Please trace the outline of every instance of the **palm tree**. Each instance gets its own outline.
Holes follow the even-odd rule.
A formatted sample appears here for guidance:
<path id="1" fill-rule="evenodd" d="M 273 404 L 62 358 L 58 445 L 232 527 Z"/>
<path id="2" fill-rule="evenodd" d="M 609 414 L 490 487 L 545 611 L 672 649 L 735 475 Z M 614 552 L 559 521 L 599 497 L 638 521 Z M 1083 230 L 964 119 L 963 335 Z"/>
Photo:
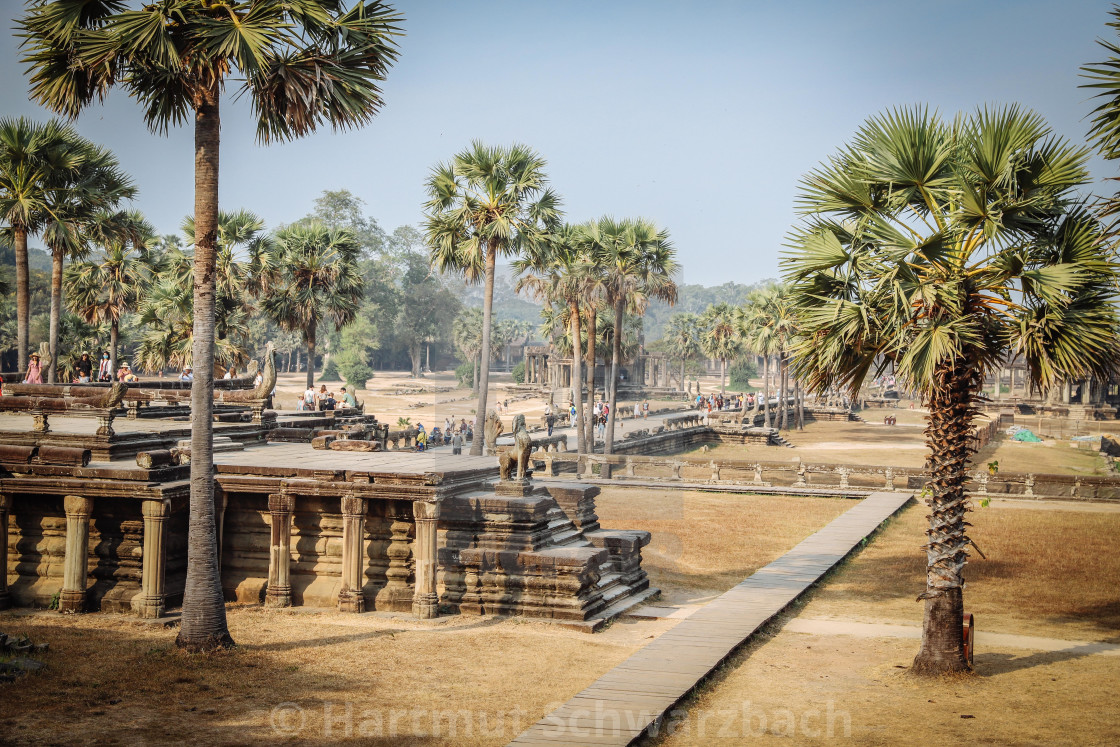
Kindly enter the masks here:
<path id="1" fill-rule="evenodd" d="M 736 355 L 739 349 L 740 341 L 734 310 L 729 304 L 721 302 L 711 306 L 700 315 L 702 349 L 707 356 L 720 361 L 721 371 L 721 393 L 725 391 L 727 361 Z"/>
<path id="2" fill-rule="evenodd" d="M 1120 158 L 1120 46 L 1117 42 L 1098 39 L 1097 43 L 1107 51 L 1109 56 L 1105 62 L 1085 65 L 1081 68 L 1082 76 L 1089 81 L 1080 87 L 1098 91 L 1094 97 L 1100 101 L 1092 113 L 1092 123 L 1088 134 L 1089 140 L 1104 159 L 1114 161 Z M 1101 219 L 1107 221 L 1106 233 L 1113 238 L 1120 232 L 1120 191 L 1099 201 Z M 1106 24 L 1115 32 L 1120 32 L 1120 6 L 1114 6 L 1110 13 L 1114 20 Z"/>
<path id="3" fill-rule="evenodd" d="M 472 363 L 472 375 L 473 379 L 472 392 L 477 393 L 481 365 L 479 357 L 482 349 L 482 325 L 483 317 L 481 308 L 467 308 L 453 322 L 452 332 L 455 345 L 464 359 Z"/>
<path id="4" fill-rule="evenodd" d="M 111 231 L 118 229 L 107 225 L 112 211 L 120 201 L 134 198 L 136 190 L 128 176 L 123 173 L 113 153 L 70 131 L 64 147 L 57 150 L 57 162 L 50 175 L 46 209 L 42 229 L 42 237 L 52 256 L 51 299 L 50 304 L 49 347 L 52 363 L 48 370 L 48 383 L 55 383 L 58 354 L 59 326 L 62 310 L 63 265 L 65 258 L 80 259 L 88 252 L 87 234 L 99 226 Z"/>
<path id="5" fill-rule="evenodd" d="M 524 145 L 516 144 L 509 147 L 489 147 L 475 140 L 469 148 L 455 155 L 451 162 L 435 167 L 427 182 L 429 200 L 425 205 L 425 240 L 430 250 L 433 266 L 441 271 L 462 274 L 468 283 L 484 282 L 482 351 L 490 351 L 494 280 L 497 256 L 516 255 L 542 240 L 543 235 L 558 224 L 560 199 L 547 185 L 544 159 Z M 479 402 L 476 411 L 478 418 L 485 418 L 488 396 L 489 362 L 485 361 L 480 373 Z M 482 438 L 472 441 L 470 455 L 482 455 Z"/>
<path id="6" fill-rule="evenodd" d="M 577 454 L 587 453 L 588 447 L 586 437 L 583 396 L 581 306 L 586 296 L 587 276 L 595 271 L 583 248 L 585 244 L 581 229 L 565 223 L 554 231 L 546 241 L 535 245 L 513 263 L 514 269 L 520 276 L 516 286 L 518 292 L 524 290 L 537 299 L 546 301 L 549 308 L 556 309 L 566 308 L 567 314 L 556 314 L 567 328 L 572 360 L 571 394 L 576 413 Z"/>
<path id="7" fill-rule="evenodd" d="M 621 363 L 620 358 L 625 315 L 629 313 L 640 315 L 644 313 L 650 299 L 661 300 L 671 305 L 676 302 L 677 288 L 672 276 L 678 271 L 674 250 L 667 231 L 644 219 L 617 221 L 606 217 L 589 225 L 587 231 L 592 259 L 603 275 L 603 291 L 606 302 L 614 314 L 610 380 L 608 386 L 609 412 L 604 453 L 612 453 L 616 419 L 617 386 Z"/>
<path id="8" fill-rule="evenodd" d="M 257 134 L 260 141 L 287 140 L 306 135 L 325 123 L 346 129 L 370 122 L 382 105 L 380 84 L 397 55 L 395 43 L 400 18 L 388 5 L 361 0 L 348 9 L 335 0 L 221 3 L 199 0 L 153 3 L 128 11 L 118 1 L 76 5 L 70 0 L 51 0 L 33 5 L 17 23 L 24 37 L 25 60 L 31 67 L 31 98 L 72 118 L 115 86 L 122 86 L 145 107 L 145 120 L 157 133 L 195 119 L 195 216 L 198 239 L 194 255 L 194 324 L 192 356 L 196 373 L 192 388 L 191 499 L 187 575 L 178 645 L 195 651 L 233 645 L 226 622 L 217 555 L 212 472 L 215 245 L 218 220 L 218 187 L 221 95 L 235 72 L 243 76 L 240 93 L 247 94 L 257 117 Z"/>
<path id="9" fill-rule="evenodd" d="M 1016 355 L 1027 365 L 1032 386 L 1045 390 L 1061 377 L 1077 378 L 1105 371 L 1116 359 L 1115 268 L 1095 218 L 1075 204 L 1076 188 L 1088 180 L 1087 153 L 1054 135 L 1039 116 L 1016 106 L 980 110 L 949 122 L 923 108 L 893 110 L 867 120 L 850 144 L 803 179 L 799 203 L 806 219 L 791 234 L 785 277 L 792 283 L 801 334 L 794 348 L 795 369 L 817 393 L 837 384 L 855 395 L 868 372 L 892 366 L 903 386 L 920 393 L 929 411 L 926 433 L 930 452 L 929 519 L 923 640 L 912 670 L 926 675 L 968 670 L 962 641 L 963 573 L 970 541 L 965 530 L 967 468 L 971 454 L 970 430 L 985 377 Z"/>
<path id="10" fill-rule="evenodd" d="M 233 212 L 219 211 L 215 265 L 217 273 L 213 303 L 215 336 L 213 361 L 226 367 L 247 363 L 252 345 L 248 326 L 253 308 L 252 300 L 275 281 L 275 255 L 262 219 L 246 209 Z M 198 371 L 193 359 L 194 325 L 193 289 L 193 257 L 197 245 L 195 220 L 187 215 L 181 225 L 186 250 L 174 246 L 155 256 L 143 257 L 158 275 L 148 291 L 140 310 L 140 322 L 143 330 L 136 358 L 138 365 L 149 371 L 192 365 Z"/>
<path id="11" fill-rule="evenodd" d="M 116 370 L 120 323 L 123 314 L 138 310 L 140 301 L 152 279 L 151 267 L 136 250 L 135 245 L 117 241 L 103 247 L 103 254 L 99 261 L 88 261 L 71 264 L 64 272 L 67 306 L 89 324 L 100 324 L 106 322 L 110 323 L 110 370 Z"/>
<path id="12" fill-rule="evenodd" d="M 701 353 L 699 323 L 699 318 L 696 314 L 688 313 L 679 313 L 672 316 L 668 321 L 664 338 L 666 342 L 669 354 L 680 359 L 681 370 L 680 377 L 680 385 L 682 392 L 685 388 L 685 369 L 687 361 L 694 358 Z"/>
<path id="13" fill-rule="evenodd" d="M 768 428 L 771 424 L 771 413 L 769 405 L 770 383 L 769 373 L 771 360 L 777 361 L 779 411 L 777 417 L 777 426 L 788 430 L 788 371 L 789 353 L 796 330 L 789 286 L 784 284 L 772 284 L 749 293 L 747 304 L 739 310 L 739 325 L 744 342 L 748 348 L 764 357 L 765 421 Z"/>
<path id="14" fill-rule="evenodd" d="M 65 152 L 65 144 L 70 134 L 69 129 L 55 119 L 41 125 L 21 117 L 0 119 L 0 219 L 4 224 L 14 250 L 16 267 L 17 345 L 19 371 L 25 371 L 28 363 L 30 304 L 28 253 L 28 237 L 38 232 L 46 214 L 48 181 L 58 165 L 57 153 Z"/>
<path id="15" fill-rule="evenodd" d="M 318 325 L 325 321 L 331 322 L 337 332 L 355 318 L 364 294 L 362 279 L 357 264 L 363 248 L 349 229 L 329 227 L 315 220 L 292 225 L 278 231 L 275 236 L 278 277 L 262 300 L 262 309 L 285 330 L 301 332 L 308 353 L 307 388 L 313 386 Z"/>

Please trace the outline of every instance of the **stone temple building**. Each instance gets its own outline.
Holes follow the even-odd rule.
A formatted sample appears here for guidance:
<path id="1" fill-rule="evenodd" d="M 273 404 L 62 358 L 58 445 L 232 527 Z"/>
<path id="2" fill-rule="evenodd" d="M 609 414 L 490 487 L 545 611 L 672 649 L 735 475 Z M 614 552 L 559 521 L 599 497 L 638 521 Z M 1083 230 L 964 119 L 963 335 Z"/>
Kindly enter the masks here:
<path id="1" fill-rule="evenodd" d="M 602 529 L 595 511 L 596 486 L 565 482 L 529 483 L 502 493 L 497 459 L 413 451 L 409 432 L 392 432 L 372 416 L 356 410 L 278 414 L 268 408 L 276 370 L 270 365 L 271 377 L 255 388 L 251 380 L 226 382 L 215 393 L 215 503 L 222 583 L 227 599 L 276 606 L 336 607 L 344 612 L 382 611 L 411 612 L 424 619 L 443 614 L 519 614 L 550 619 L 589 631 L 656 594 L 641 567 L 641 549 L 650 541 L 648 532 Z M 0 606 L 56 607 L 62 611 L 113 611 L 155 619 L 181 603 L 185 580 L 189 490 L 189 393 L 175 381 L 129 385 L 6 385 L 0 404 L 0 556 L 6 564 L 0 578 Z"/>

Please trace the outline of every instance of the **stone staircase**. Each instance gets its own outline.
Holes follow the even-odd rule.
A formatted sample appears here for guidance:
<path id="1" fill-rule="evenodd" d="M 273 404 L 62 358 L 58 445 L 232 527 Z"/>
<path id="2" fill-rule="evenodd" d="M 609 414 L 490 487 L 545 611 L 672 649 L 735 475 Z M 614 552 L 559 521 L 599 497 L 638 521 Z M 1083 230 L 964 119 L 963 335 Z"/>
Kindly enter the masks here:
<path id="1" fill-rule="evenodd" d="M 781 446 L 789 448 L 794 448 L 794 444 L 790 442 L 775 429 L 774 429 L 770 436 L 770 443 L 773 445 Z"/>
<path id="2" fill-rule="evenodd" d="M 595 510 L 595 497 L 601 491 L 594 485 L 552 482 L 520 498 L 479 492 L 443 499 L 440 526 L 446 532 L 439 559 L 446 589 L 440 603 L 466 614 L 518 614 L 549 619 L 581 630 L 594 631 L 613 618 L 660 593 L 650 588 L 646 573 L 641 568 L 641 548 L 650 542 L 649 532 L 601 529 Z"/>

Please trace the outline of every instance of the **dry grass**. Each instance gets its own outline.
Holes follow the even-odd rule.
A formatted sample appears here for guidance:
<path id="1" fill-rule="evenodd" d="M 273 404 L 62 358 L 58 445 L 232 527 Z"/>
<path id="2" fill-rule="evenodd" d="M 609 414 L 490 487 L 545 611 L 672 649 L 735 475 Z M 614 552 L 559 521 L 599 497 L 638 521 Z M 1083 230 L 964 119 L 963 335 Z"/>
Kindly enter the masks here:
<path id="1" fill-rule="evenodd" d="M 1003 745 L 1081 744 L 1120 744 L 1120 726 L 1115 701 L 1117 678 L 1115 657 L 1101 656 L 1078 657 L 1067 653 L 1032 653 L 1016 649 L 998 649 L 979 652 L 974 660 L 979 676 L 925 680 L 910 677 L 906 671 L 916 651 L 914 640 L 870 639 L 780 632 L 771 640 L 760 640 L 732 659 L 708 686 L 682 706 L 688 717 L 676 720 L 677 734 L 655 742 L 668 746 L 759 743 L 793 744 L 835 742 L 865 745 L 927 744 L 952 745 L 994 744 Z"/>
<path id="2" fill-rule="evenodd" d="M 838 740 L 877 745 L 929 742 L 933 733 L 939 744 L 1120 744 L 1120 723 L 1114 697 L 1118 683 L 1115 657 L 991 647 L 976 652 L 976 676 L 925 680 L 906 674 L 917 648 L 915 640 L 818 635 L 781 631 L 778 623 L 739 652 L 682 709 L 671 723 L 678 732 L 652 741 L 665 745 L 736 744 L 744 742 Z M 1120 575 L 1120 560 L 1111 548 L 1120 525 L 1118 512 L 1085 512 L 987 508 L 972 514 L 973 536 L 990 558 L 974 558 L 967 568 L 966 608 L 974 613 L 981 631 L 1023 633 L 1065 639 L 1119 640 L 1120 600 L 1115 581 Z M 798 615 L 808 618 L 837 617 L 849 620 L 920 625 L 922 609 L 913 599 L 924 586 L 924 554 L 920 549 L 926 508 L 913 505 L 881 531 L 872 542 L 783 619 Z"/>
<path id="3" fill-rule="evenodd" d="M 966 609 L 976 615 L 978 626 L 985 630 L 1065 638 L 1120 642 L 1120 555 L 1115 550 L 1115 539 L 1120 533 L 1120 513 L 1028 510 L 988 507 L 971 512 L 969 535 L 988 557 L 984 559 L 973 553 L 965 570 L 966 586 L 964 594 Z M 924 588 L 926 555 L 919 545 L 924 544 L 927 508 L 923 505 L 910 506 L 813 596 L 804 613 L 809 616 L 842 616 L 869 622 L 895 622 L 920 625 L 923 607 L 913 601 Z"/>
<path id="4" fill-rule="evenodd" d="M 601 523 L 606 528 L 644 529 L 652 533 L 652 544 L 643 550 L 643 566 L 650 575 L 652 585 L 662 589 L 664 599 L 671 603 L 685 602 L 699 595 L 706 598 L 721 593 L 789 550 L 807 536 L 853 506 L 851 500 L 769 495 L 737 495 L 663 489 L 659 491 L 606 486 L 597 501 Z"/>
<path id="5" fill-rule="evenodd" d="M 974 457 L 974 464 L 983 465 L 994 460 L 998 460 L 1000 471 L 1011 472 L 1087 475 L 1105 475 L 1104 461 L 1098 451 L 1072 448 L 1066 441 L 1047 440 L 1037 443 L 1016 442 L 1009 439 L 1001 439 L 984 449 Z"/>
<path id="6" fill-rule="evenodd" d="M 353 737 L 382 735 L 384 744 L 502 744 L 673 625 L 670 621 L 622 619 L 595 636 L 521 619 L 452 616 L 425 623 L 403 615 L 346 615 L 335 612 L 234 607 L 229 611 L 230 630 L 239 647 L 231 653 L 196 658 L 178 653 L 172 645 L 175 632 L 108 615 L 69 616 L 0 614 L 0 630 L 51 643 L 46 673 L 24 677 L 17 686 L 0 685 L 0 743 L 197 741 L 220 744 L 273 742 L 273 708 L 295 702 L 307 719 L 299 734 L 304 740 L 331 742 L 345 735 L 346 703 L 351 703 Z M 722 591 L 776 557 L 853 504 L 842 501 L 608 489 L 598 503 L 604 526 L 651 529 L 656 536 L 646 562 L 654 586 L 664 586 L 671 598 L 690 599 Z M 468 713 L 473 733 L 465 734 L 466 720 L 459 718 L 454 736 L 441 721 L 442 738 L 432 738 L 432 709 Z M 325 702 L 344 718 L 324 734 Z M 297 710 L 276 714 L 278 725 L 299 724 Z M 410 709 L 427 708 L 413 725 Z M 480 734 L 484 717 L 490 734 Z"/>

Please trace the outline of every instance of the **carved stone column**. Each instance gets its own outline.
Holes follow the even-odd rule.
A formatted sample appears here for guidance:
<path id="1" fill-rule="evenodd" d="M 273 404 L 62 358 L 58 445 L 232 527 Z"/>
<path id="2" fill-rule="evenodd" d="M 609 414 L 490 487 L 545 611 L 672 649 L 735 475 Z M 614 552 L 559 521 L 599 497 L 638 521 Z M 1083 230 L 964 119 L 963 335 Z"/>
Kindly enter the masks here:
<path id="1" fill-rule="evenodd" d="M 366 508 L 366 499 L 347 496 L 341 499 L 341 512 L 343 516 L 342 582 L 338 600 L 340 612 L 364 612 L 365 602 L 362 590 L 364 547 L 363 537 Z"/>
<path id="2" fill-rule="evenodd" d="M 290 576 L 292 512 L 294 508 L 294 495 L 270 494 L 268 500 L 271 522 L 271 533 L 268 582 L 265 603 L 268 607 L 291 607 L 291 593 Z"/>
<path id="3" fill-rule="evenodd" d="M 435 618 L 438 614 L 437 571 L 437 527 L 440 507 L 438 503 L 415 501 L 413 505 L 416 529 L 415 557 L 416 561 L 415 590 L 413 605 L 413 614 L 422 619 Z"/>
<path id="4" fill-rule="evenodd" d="M 405 504 L 401 504 L 401 511 L 392 510 L 388 516 L 390 523 L 390 542 L 386 552 L 388 559 L 388 566 L 386 570 L 386 585 L 377 595 L 376 604 L 377 610 L 400 611 L 410 611 L 414 594 L 410 580 L 412 573 L 410 569 L 410 561 L 412 554 L 411 532 L 414 526 L 405 508 Z"/>
<path id="5" fill-rule="evenodd" d="M 59 612 L 83 612 L 85 608 L 89 547 L 89 520 L 92 512 L 93 500 L 82 496 L 65 496 L 64 503 L 67 524 L 64 567 L 64 577 L 59 603 Z"/>
<path id="6" fill-rule="evenodd" d="M 8 552 L 8 517 L 11 505 L 11 497 L 0 493 L 0 610 L 6 609 L 11 606 L 11 599 L 7 584 Z"/>
<path id="7" fill-rule="evenodd" d="M 142 592 L 138 611 L 141 618 L 152 619 L 162 617 L 165 606 L 165 522 L 170 513 L 170 502 L 161 498 L 142 501 L 142 512 L 144 521 L 142 567 Z"/>

